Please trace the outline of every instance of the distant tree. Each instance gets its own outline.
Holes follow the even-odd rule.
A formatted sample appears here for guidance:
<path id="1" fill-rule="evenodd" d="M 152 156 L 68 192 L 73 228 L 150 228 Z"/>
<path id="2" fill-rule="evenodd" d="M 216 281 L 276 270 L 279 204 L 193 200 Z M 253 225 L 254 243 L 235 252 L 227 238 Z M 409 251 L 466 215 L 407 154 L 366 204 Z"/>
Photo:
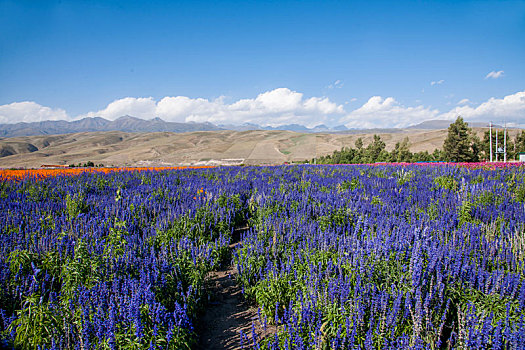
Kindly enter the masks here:
<path id="1" fill-rule="evenodd" d="M 475 143 L 475 140 L 473 136 L 472 131 L 462 117 L 458 116 L 455 122 L 451 124 L 448 129 L 448 134 L 444 142 L 443 149 L 445 160 L 455 162 L 474 162 L 479 160 L 479 150 Z"/>
<path id="2" fill-rule="evenodd" d="M 443 150 L 439 149 L 436 148 L 433 152 L 432 155 L 433 161 L 443 161 L 444 159 L 444 154 Z"/>
<path id="3" fill-rule="evenodd" d="M 433 161 L 435 160 L 432 154 L 428 154 L 430 153 L 427 151 L 420 151 L 422 152 L 413 153 L 411 161 L 414 162 L 428 162 Z"/>
<path id="4" fill-rule="evenodd" d="M 331 154 L 317 158 L 317 164 L 357 164 L 389 161 L 396 162 L 424 162 L 441 160 L 443 152 L 436 148 L 432 154 L 427 151 L 412 154 L 409 150 L 410 141 L 406 138 L 396 144 L 394 149 L 389 153 L 385 148 L 385 144 L 378 135 L 374 135 L 374 140 L 366 148 L 362 148 L 362 140 L 360 137 L 356 142 L 357 148 L 348 147 L 344 147 L 340 150 L 336 150 Z"/>
<path id="5" fill-rule="evenodd" d="M 363 148 L 363 141 L 361 137 L 359 137 L 355 142 L 355 147 L 359 150 Z"/>
<path id="6" fill-rule="evenodd" d="M 481 141 L 481 143 L 482 159 L 486 160 L 490 160 L 490 132 L 491 131 L 487 130 L 484 133 L 483 138 Z M 494 148 L 494 143 L 495 137 L 494 132 L 492 136 L 492 142 Z"/>
<path id="7" fill-rule="evenodd" d="M 365 162 L 365 157 L 364 155 L 365 151 L 363 147 L 363 140 L 360 136 L 355 142 L 356 151 L 355 152 L 353 156 L 352 163 L 358 164 L 361 163 Z"/>
<path id="8" fill-rule="evenodd" d="M 481 151 L 481 142 L 479 137 L 473 132 L 472 131 L 470 135 L 471 140 L 472 160 L 470 160 L 474 162 L 478 162 L 480 161 Z"/>
<path id="9" fill-rule="evenodd" d="M 376 162 L 387 161 L 389 157 L 388 153 L 385 151 L 386 145 L 379 135 L 373 135 L 373 141 L 369 144 L 365 150 L 365 154 L 367 161 L 371 163 Z"/>
<path id="10" fill-rule="evenodd" d="M 514 147 L 515 153 L 516 155 L 521 152 L 525 152 L 525 130 L 522 130 L 521 133 L 517 134 L 515 140 L 514 145 L 516 146 Z"/>
<path id="11" fill-rule="evenodd" d="M 395 146 L 390 155 L 390 161 L 393 162 L 411 162 L 412 160 L 413 154 L 410 152 L 409 147 L 410 145 L 408 137 L 405 137 L 401 142 L 397 142 Z"/>

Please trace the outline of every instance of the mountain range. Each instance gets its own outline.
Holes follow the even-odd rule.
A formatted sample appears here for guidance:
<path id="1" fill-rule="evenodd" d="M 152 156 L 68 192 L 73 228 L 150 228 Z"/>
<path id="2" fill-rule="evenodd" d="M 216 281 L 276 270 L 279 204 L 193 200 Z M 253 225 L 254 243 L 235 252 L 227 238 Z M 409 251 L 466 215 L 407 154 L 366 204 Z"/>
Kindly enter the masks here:
<path id="1" fill-rule="evenodd" d="M 159 118 L 146 120 L 130 116 L 123 116 L 113 121 L 98 117 L 91 118 L 89 117 L 74 121 L 51 121 L 33 122 L 27 123 L 23 122 L 12 124 L 0 124 L 0 137 L 17 137 L 22 136 L 53 135 L 86 132 L 113 131 L 132 132 L 175 132 L 177 133 L 199 131 L 213 131 L 222 129 L 210 123 L 185 123 L 167 122 Z"/>
<path id="2" fill-rule="evenodd" d="M 289 124 L 276 127 L 259 125 L 251 123 L 246 123 L 239 125 L 215 125 L 211 123 L 187 123 L 167 122 L 159 118 L 146 120 L 127 115 L 114 120 L 109 120 L 99 117 L 89 117 L 73 121 L 59 121 L 23 122 L 12 124 L 0 124 L 0 137 L 14 137 L 48 135 L 55 135 L 84 132 L 102 132 L 115 131 L 136 133 L 153 132 L 170 132 L 179 133 L 201 131 L 207 131 L 230 130 L 237 131 L 260 130 L 273 130 L 292 131 L 302 133 L 356 133 L 365 129 L 349 129 L 342 125 L 331 128 L 325 125 L 319 125 L 311 128 L 298 124 Z M 451 121 L 447 120 L 431 120 L 406 128 L 421 130 L 435 130 L 448 128 Z M 387 128 L 379 128 L 377 129 L 368 129 L 369 131 L 384 132 L 398 132 L 403 129 Z M 474 127 L 486 127 L 485 123 L 470 123 Z"/>

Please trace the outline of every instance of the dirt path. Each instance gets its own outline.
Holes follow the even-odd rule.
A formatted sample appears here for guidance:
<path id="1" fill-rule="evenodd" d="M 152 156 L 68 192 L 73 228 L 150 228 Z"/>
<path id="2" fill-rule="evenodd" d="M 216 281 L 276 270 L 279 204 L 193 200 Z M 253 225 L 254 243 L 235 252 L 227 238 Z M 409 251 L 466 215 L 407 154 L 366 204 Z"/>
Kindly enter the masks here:
<path id="1" fill-rule="evenodd" d="M 257 324 L 257 310 L 250 306 L 243 300 L 241 288 L 235 283 L 236 268 L 231 267 L 226 270 L 213 272 L 210 280 L 212 295 L 208 308 L 203 318 L 200 327 L 200 341 L 198 349 L 240 349 L 240 332 L 251 336 L 252 321 Z"/>
<path id="2" fill-rule="evenodd" d="M 243 348 L 247 349 L 251 348 L 252 342 L 252 321 L 258 338 L 259 338 L 273 331 L 269 325 L 265 331 L 258 319 L 258 315 L 257 308 L 245 301 L 243 296 L 241 287 L 237 284 L 235 279 L 238 273 L 236 266 L 231 265 L 221 270 L 212 272 L 210 276 L 208 287 L 211 293 L 211 298 L 205 314 L 201 317 L 201 321 L 197 327 L 197 331 L 200 337 L 197 349 L 201 350 L 208 349 L 212 350 L 233 349 L 241 349 L 241 330 L 243 335 Z M 232 239 L 235 243 L 230 244 L 230 249 L 234 249 L 239 244 L 240 234 L 247 228 L 236 230 Z"/>

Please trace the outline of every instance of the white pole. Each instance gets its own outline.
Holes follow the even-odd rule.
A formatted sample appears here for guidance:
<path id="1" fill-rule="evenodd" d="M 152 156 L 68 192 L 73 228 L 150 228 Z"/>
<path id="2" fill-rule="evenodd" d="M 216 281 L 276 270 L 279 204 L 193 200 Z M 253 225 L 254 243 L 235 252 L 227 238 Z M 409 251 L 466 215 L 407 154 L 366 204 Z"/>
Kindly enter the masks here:
<path id="1" fill-rule="evenodd" d="M 506 136 L 507 132 L 506 123 L 506 119 L 504 122 L 504 162 L 508 161 L 507 160 L 507 156 L 506 143 Z"/>
<path id="2" fill-rule="evenodd" d="M 489 129 L 490 149 L 490 162 L 493 162 L 493 156 L 492 143 L 493 145 L 492 136 L 492 122 L 490 122 L 489 125 Z"/>
<path id="3" fill-rule="evenodd" d="M 495 139 L 496 143 L 495 146 L 496 150 L 495 155 L 495 161 L 498 162 L 498 131 L 496 128 L 496 141 Z"/>

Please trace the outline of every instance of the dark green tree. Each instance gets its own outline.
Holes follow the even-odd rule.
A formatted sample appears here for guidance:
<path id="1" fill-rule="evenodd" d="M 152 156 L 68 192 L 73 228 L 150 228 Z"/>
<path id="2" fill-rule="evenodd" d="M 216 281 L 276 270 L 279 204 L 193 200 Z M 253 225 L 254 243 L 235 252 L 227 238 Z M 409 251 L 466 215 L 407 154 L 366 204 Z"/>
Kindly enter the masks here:
<path id="1" fill-rule="evenodd" d="M 364 158 L 365 149 L 363 147 L 363 140 L 360 136 L 355 142 L 356 151 L 355 152 L 353 158 L 352 163 L 357 164 L 363 163 L 365 161 Z"/>
<path id="2" fill-rule="evenodd" d="M 455 122 L 451 124 L 448 129 L 448 134 L 444 142 L 443 149 L 445 160 L 455 162 L 475 162 L 479 160 L 479 149 L 475 141 L 472 131 L 460 115 Z"/>
<path id="3" fill-rule="evenodd" d="M 443 161 L 444 159 L 444 155 L 442 150 L 437 148 L 433 151 L 432 155 L 433 161 Z"/>
<path id="4" fill-rule="evenodd" d="M 355 145 L 358 150 L 362 149 L 363 147 L 363 141 L 361 137 L 360 137 L 355 141 Z"/>
<path id="5" fill-rule="evenodd" d="M 387 161 L 389 157 L 388 152 L 385 151 L 386 145 L 379 135 L 373 135 L 373 141 L 369 144 L 365 150 L 365 156 L 366 160 L 370 163 L 377 162 Z"/>
<path id="6" fill-rule="evenodd" d="M 419 151 L 421 152 L 414 153 L 412 156 L 411 161 L 414 162 L 426 162 L 433 161 L 435 160 L 432 154 L 428 154 L 430 153 L 427 151 Z"/>
<path id="7" fill-rule="evenodd" d="M 413 154 L 409 151 L 410 143 L 408 137 L 405 137 L 401 142 L 397 142 L 395 146 L 390 155 L 390 161 L 393 162 L 411 162 L 412 160 Z"/>

